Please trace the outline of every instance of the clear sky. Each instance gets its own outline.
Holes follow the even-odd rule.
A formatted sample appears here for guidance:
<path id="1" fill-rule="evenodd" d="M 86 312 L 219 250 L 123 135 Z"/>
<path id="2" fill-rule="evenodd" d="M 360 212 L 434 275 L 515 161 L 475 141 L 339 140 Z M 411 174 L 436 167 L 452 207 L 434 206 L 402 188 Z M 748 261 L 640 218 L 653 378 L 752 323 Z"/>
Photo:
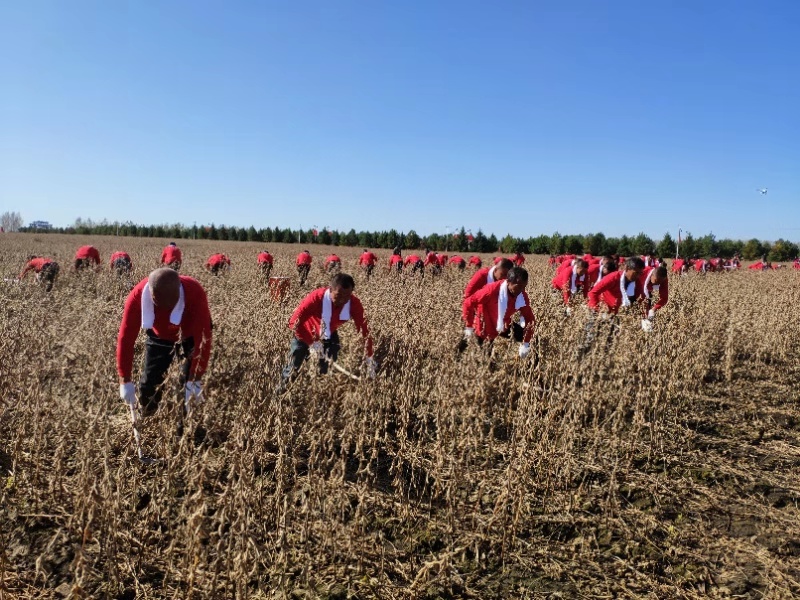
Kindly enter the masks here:
<path id="1" fill-rule="evenodd" d="M 400 1 L 234 2 L 131 0 L 0 0 L 0 210 L 20 210 L 25 221 L 41 219 L 65 226 L 77 218 L 291 227 L 444 232 L 447 226 L 525 237 L 542 233 L 675 234 L 679 226 L 695 235 L 800 239 L 800 8 L 798 0 L 641 1 L 553 0 L 549 2 Z"/>

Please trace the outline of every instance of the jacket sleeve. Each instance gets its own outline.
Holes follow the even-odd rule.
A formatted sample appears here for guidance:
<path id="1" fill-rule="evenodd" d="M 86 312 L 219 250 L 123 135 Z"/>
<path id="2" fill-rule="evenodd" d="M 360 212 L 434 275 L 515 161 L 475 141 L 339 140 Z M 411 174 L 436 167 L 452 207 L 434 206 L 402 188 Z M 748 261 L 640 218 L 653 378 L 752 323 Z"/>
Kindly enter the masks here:
<path id="1" fill-rule="evenodd" d="M 470 295 L 464 301 L 462 307 L 462 317 L 466 327 L 472 327 L 474 322 L 476 310 L 479 305 L 488 294 L 491 293 L 491 288 L 487 286 Z"/>
<path id="2" fill-rule="evenodd" d="M 317 305 L 321 300 L 322 295 L 325 291 L 321 288 L 310 293 L 304 298 L 292 314 L 289 320 L 288 325 L 290 329 L 294 330 L 298 324 L 302 322 L 316 310 L 317 313 L 321 313 L 320 309 Z"/>
<path id="3" fill-rule="evenodd" d="M 474 274 L 467 285 L 464 292 L 464 299 L 468 298 L 481 288 L 485 284 L 486 280 L 486 274 L 480 270 Z"/>
<path id="4" fill-rule="evenodd" d="M 666 281 L 660 285 L 659 292 L 659 299 L 655 306 L 654 305 L 654 310 L 658 310 L 664 307 L 668 302 L 669 293 L 668 284 Z"/>
<path id="5" fill-rule="evenodd" d="M 132 375 L 135 342 L 141 326 L 141 289 L 133 289 L 129 295 L 125 303 L 122 320 L 118 334 L 116 354 L 118 375 L 130 382 Z"/>
<path id="6" fill-rule="evenodd" d="M 200 377 L 205 373 L 210 357 L 212 341 L 211 316 L 206 293 L 202 286 L 198 284 L 193 289 L 192 303 L 193 303 L 192 315 L 194 346 L 192 354 L 189 375 L 189 379 L 192 380 Z"/>
<path id="7" fill-rule="evenodd" d="M 607 276 L 602 279 L 588 292 L 588 306 L 593 309 L 597 308 L 601 294 L 606 291 L 614 280 L 615 279 Z"/>
<path id="8" fill-rule="evenodd" d="M 371 337 L 367 321 L 361 301 L 357 297 L 351 303 L 352 318 L 357 331 L 361 334 L 365 342 L 365 351 L 366 355 L 371 357 L 373 354 L 373 341 Z"/>
<path id="9" fill-rule="evenodd" d="M 528 301 L 524 307 L 519 311 L 522 317 L 524 317 L 526 325 L 524 330 L 523 341 L 525 343 L 529 343 L 535 330 L 536 320 L 532 310 Z"/>
<path id="10" fill-rule="evenodd" d="M 19 276 L 20 280 L 24 278 L 28 272 L 34 269 L 32 262 L 28 262 L 23 270 Z"/>

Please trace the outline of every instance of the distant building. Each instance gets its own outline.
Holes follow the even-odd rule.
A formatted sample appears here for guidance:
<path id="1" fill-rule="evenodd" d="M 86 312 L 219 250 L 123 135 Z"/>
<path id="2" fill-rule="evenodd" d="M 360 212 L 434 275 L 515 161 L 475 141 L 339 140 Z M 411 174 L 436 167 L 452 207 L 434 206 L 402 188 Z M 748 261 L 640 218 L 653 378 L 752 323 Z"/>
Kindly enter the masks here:
<path id="1" fill-rule="evenodd" d="M 48 230 L 52 229 L 52 226 L 48 221 L 34 221 L 29 224 L 29 229 L 44 230 Z"/>

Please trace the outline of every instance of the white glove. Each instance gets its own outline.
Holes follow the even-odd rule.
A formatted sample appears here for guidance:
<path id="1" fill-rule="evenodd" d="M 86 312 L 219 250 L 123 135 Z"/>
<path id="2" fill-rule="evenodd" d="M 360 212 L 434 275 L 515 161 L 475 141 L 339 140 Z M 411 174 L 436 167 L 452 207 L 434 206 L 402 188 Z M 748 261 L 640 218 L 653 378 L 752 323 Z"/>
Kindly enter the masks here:
<path id="1" fill-rule="evenodd" d="M 648 319 L 642 319 L 641 324 L 642 330 L 649 333 L 653 330 L 653 322 Z"/>
<path id="2" fill-rule="evenodd" d="M 194 399 L 194 404 L 202 404 L 204 400 L 202 389 L 202 383 L 199 381 L 187 381 L 185 385 L 185 401 L 187 408 L 189 405 L 191 400 Z"/>
<path id="3" fill-rule="evenodd" d="M 135 384 L 131 382 L 120 384 L 119 393 L 122 400 L 127 404 L 131 406 L 136 406 Z"/>
<path id="4" fill-rule="evenodd" d="M 324 347 L 321 341 L 315 341 L 310 347 L 310 351 L 313 356 L 320 358 L 324 355 Z"/>
<path id="5" fill-rule="evenodd" d="M 650 320 L 653 320 L 655 316 L 655 309 L 650 309 L 647 314 L 647 318 Z"/>
<path id="6" fill-rule="evenodd" d="M 371 355 L 365 358 L 364 362 L 367 372 L 367 374 L 370 379 L 374 379 L 376 375 L 377 368 L 377 364 L 375 360 Z"/>
<path id="7" fill-rule="evenodd" d="M 571 308 L 568 306 L 566 307 L 565 308 L 565 314 L 567 317 L 571 316 L 572 312 Z"/>
<path id="8" fill-rule="evenodd" d="M 475 334 L 474 328 L 472 327 L 466 327 L 464 330 L 464 339 L 468 340 L 472 338 Z"/>
<path id="9" fill-rule="evenodd" d="M 530 344 L 526 342 L 519 345 L 519 357 L 523 359 L 527 357 L 530 353 L 531 351 Z"/>

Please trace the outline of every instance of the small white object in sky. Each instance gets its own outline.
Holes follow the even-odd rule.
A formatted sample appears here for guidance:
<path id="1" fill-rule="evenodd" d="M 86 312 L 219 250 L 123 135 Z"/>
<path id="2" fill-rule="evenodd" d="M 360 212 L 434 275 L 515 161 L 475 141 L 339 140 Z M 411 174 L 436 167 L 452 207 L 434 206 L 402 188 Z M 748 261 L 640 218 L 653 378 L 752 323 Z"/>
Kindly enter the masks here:
<path id="1" fill-rule="evenodd" d="M 766 195 L 768 191 L 768 189 L 766 188 L 761 188 L 756 190 L 762 194 L 762 195 Z"/>

